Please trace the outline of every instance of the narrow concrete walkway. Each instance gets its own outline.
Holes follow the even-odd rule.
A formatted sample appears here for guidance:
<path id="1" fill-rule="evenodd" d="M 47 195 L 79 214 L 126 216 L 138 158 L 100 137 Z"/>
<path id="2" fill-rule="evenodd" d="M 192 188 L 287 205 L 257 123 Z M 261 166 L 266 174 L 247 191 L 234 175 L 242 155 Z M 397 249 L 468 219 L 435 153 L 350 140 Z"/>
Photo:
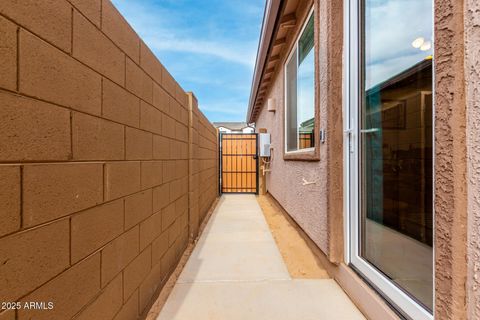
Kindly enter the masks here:
<path id="1" fill-rule="evenodd" d="M 161 313 L 157 319 L 164 320 L 246 320 L 285 320 L 342 319 L 365 319 L 333 279 L 291 279 L 259 206 L 254 195 L 224 195 L 218 205 L 179 278 Z"/>

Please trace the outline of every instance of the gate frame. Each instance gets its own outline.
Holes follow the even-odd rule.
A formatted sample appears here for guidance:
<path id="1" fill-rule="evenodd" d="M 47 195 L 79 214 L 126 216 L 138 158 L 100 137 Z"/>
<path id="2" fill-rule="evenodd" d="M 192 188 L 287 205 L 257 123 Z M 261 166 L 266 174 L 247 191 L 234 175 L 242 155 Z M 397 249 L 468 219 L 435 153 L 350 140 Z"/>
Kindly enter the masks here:
<path id="1" fill-rule="evenodd" d="M 218 143 L 219 147 L 219 162 L 218 166 L 219 170 L 219 195 L 225 194 L 252 194 L 259 195 L 259 152 L 258 137 L 258 133 L 255 132 L 251 133 L 227 133 L 219 131 L 219 136 L 218 134 L 219 139 Z M 224 135 L 250 135 L 255 136 L 256 145 L 255 152 L 255 167 L 256 171 L 255 184 L 256 182 L 255 188 L 255 192 L 223 192 L 223 154 L 222 139 Z"/>

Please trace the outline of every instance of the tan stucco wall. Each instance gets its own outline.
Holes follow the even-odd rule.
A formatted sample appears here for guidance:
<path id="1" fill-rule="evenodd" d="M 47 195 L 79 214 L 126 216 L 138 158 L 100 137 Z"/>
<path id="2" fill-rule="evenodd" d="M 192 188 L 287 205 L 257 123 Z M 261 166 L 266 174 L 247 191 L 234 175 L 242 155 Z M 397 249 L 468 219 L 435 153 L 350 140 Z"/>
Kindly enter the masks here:
<path id="1" fill-rule="evenodd" d="M 268 192 L 276 199 L 304 230 L 319 247 L 323 252 L 328 253 L 328 239 L 327 228 L 328 224 L 326 212 L 326 194 L 321 192 L 326 189 L 326 178 L 325 153 L 321 154 L 321 162 L 284 161 L 282 149 L 284 145 L 283 136 L 283 115 L 279 110 L 275 113 L 269 113 L 265 107 L 262 111 L 256 124 L 258 128 L 266 128 L 271 135 L 271 142 L 273 146 L 273 155 L 272 162 L 270 166 L 271 172 L 267 174 L 266 180 Z M 283 105 L 283 82 L 281 78 L 277 78 L 273 86 L 272 95 L 275 97 L 278 108 Z M 304 186 L 302 184 L 302 178 L 310 182 L 315 182 L 317 183 Z"/>
<path id="2" fill-rule="evenodd" d="M 468 196 L 468 234 L 467 251 L 468 263 L 467 286 L 467 315 L 469 319 L 480 319 L 480 2 L 477 0 L 467 0 L 465 4 L 465 44 L 466 56 L 465 63 L 467 118 L 467 157 L 468 161 L 467 174 Z"/>
<path id="3" fill-rule="evenodd" d="M 435 0 L 435 182 L 435 319 L 480 319 L 480 107 L 480 3 L 475 0 Z M 321 128 L 327 129 L 327 143 L 320 145 L 320 162 L 283 161 L 284 88 L 283 67 L 275 76 L 273 86 L 268 95 L 276 100 L 277 111 L 272 113 L 263 108 L 257 121 L 257 128 L 267 128 L 272 135 L 274 150 L 273 164 L 267 178 L 267 187 L 269 191 L 332 261 L 341 260 L 342 244 L 342 196 L 342 136 L 341 107 L 341 94 L 337 92 L 339 75 L 335 67 L 341 68 L 341 61 L 336 60 L 341 54 L 334 49 L 339 47 L 334 45 L 335 26 L 342 29 L 335 16 L 336 8 L 328 1 L 317 1 L 316 6 L 319 16 L 321 49 L 318 54 L 325 59 L 318 59 L 318 103 Z M 302 177 L 317 184 L 305 186 L 301 185 Z"/>
<path id="4" fill-rule="evenodd" d="M 465 184 L 466 162 L 465 127 L 465 113 L 463 61 L 463 14 L 462 1 L 454 0 L 436 0 L 435 5 L 435 181 L 435 237 L 434 241 L 435 255 L 435 318 L 440 319 L 465 319 L 466 232 L 466 199 Z"/>
<path id="5" fill-rule="evenodd" d="M 436 301 L 435 319 L 480 319 L 480 313 L 480 262 L 480 101 L 480 59 L 480 4 L 475 0 L 436 0 L 435 5 L 435 87 L 435 134 L 436 138 L 435 203 L 435 278 Z"/>
<path id="6" fill-rule="evenodd" d="M 275 98 L 276 112 L 269 112 L 265 104 L 256 122 L 256 128 L 266 128 L 271 135 L 272 157 L 270 168 L 271 172 L 266 177 L 268 192 L 276 199 L 304 230 L 324 253 L 328 253 L 328 237 L 327 228 L 328 224 L 326 212 L 326 194 L 321 192 L 326 189 L 326 178 L 325 153 L 321 153 L 321 162 L 297 161 L 287 161 L 283 160 L 284 140 L 284 135 L 283 131 L 284 123 L 284 65 L 294 39 L 290 38 L 288 50 L 284 51 L 267 98 Z M 297 29 L 301 27 L 309 8 L 307 6 L 301 13 L 297 13 L 298 21 Z M 316 183 L 304 186 L 302 182 L 303 178 L 307 181 Z"/>
<path id="7" fill-rule="evenodd" d="M 343 235 L 342 178 L 342 123 L 341 93 L 342 9 L 341 3 L 337 1 L 315 1 L 316 28 L 316 83 L 316 105 L 320 119 L 320 127 L 327 130 L 327 140 L 323 145 L 317 142 L 316 147 L 320 149 L 320 161 L 295 161 L 283 159 L 284 143 L 284 65 L 292 45 L 293 37 L 289 38 L 288 50 L 284 51 L 267 98 L 275 98 L 276 112 L 268 112 L 265 104 L 256 122 L 256 128 L 266 128 L 271 135 L 273 154 L 271 169 L 266 178 L 268 190 L 328 257 L 330 261 L 337 262 L 342 260 Z M 311 7 L 303 6 L 297 13 L 297 28 L 301 28 L 305 17 Z M 308 182 L 316 182 L 313 184 L 303 185 L 303 178 Z M 326 63 L 337 59 L 337 63 Z"/>

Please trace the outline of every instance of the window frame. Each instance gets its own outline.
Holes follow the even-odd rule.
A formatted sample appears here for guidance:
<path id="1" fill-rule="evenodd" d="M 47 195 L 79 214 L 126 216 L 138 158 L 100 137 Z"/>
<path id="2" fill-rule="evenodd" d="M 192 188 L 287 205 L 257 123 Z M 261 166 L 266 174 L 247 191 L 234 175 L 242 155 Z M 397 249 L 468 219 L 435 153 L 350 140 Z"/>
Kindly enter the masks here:
<path id="1" fill-rule="evenodd" d="M 360 276 L 362 280 L 374 289 L 384 301 L 391 305 L 392 309 L 406 319 L 433 320 L 436 305 L 434 298 L 433 313 L 431 313 L 402 289 L 391 281 L 378 269 L 372 264 L 367 262 L 359 253 L 360 195 L 360 187 L 361 183 L 359 165 L 360 135 L 359 119 L 360 89 L 361 73 L 360 64 L 362 57 L 362 53 L 360 28 L 362 20 L 362 10 L 361 3 L 357 0 L 346 0 L 344 8 L 344 55 L 343 59 L 344 69 L 343 92 L 344 98 L 343 102 L 344 118 L 344 154 L 343 161 L 345 165 L 344 176 L 344 192 L 345 196 L 344 203 L 344 262 Z M 433 278 L 435 275 L 435 246 L 433 246 Z M 432 110 L 433 117 L 431 126 L 435 127 L 435 101 Z M 435 153 L 433 153 L 433 162 L 432 169 L 435 173 Z M 432 81 L 432 92 L 435 92 L 435 81 Z M 433 291 L 435 294 L 435 277 L 433 284 Z M 433 28 L 433 39 L 435 39 L 435 28 Z M 435 225 L 435 211 L 432 218 Z M 435 71 L 435 59 L 432 66 Z M 433 200 L 435 197 L 435 192 L 433 192 Z"/>
<path id="2" fill-rule="evenodd" d="M 317 23 L 318 19 L 313 4 L 310 9 L 306 10 L 306 13 L 303 18 L 301 28 L 297 29 L 289 49 L 288 54 L 283 64 L 284 91 L 283 94 L 284 101 L 283 114 L 284 117 L 283 122 L 283 156 L 284 160 L 319 161 L 319 129 L 318 90 L 318 62 L 317 64 L 318 50 L 317 31 L 318 27 Z M 296 51 L 297 67 L 296 65 L 298 71 L 298 47 L 299 41 L 309 21 L 313 16 L 314 30 L 314 42 L 313 46 L 314 60 L 314 128 L 313 132 L 315 144 L 314 147 L 299 149 L 291 151 L 287 151 L 287 115 L 288 117 L 287 108 L 288 99 L 287 90 L 287 66 L 293 57 L 293 56 Z M 299 133 L 297 129 L 297 142 Z"/>

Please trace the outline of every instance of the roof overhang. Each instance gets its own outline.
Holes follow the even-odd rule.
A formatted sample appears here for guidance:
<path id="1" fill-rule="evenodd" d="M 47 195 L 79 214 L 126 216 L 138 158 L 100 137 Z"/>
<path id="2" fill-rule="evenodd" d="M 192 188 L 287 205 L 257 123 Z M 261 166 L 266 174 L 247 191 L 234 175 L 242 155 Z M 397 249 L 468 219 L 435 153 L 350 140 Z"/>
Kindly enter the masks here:
<path id="1" fill-rule="evenodd" d="M 275 27 L 279 16 L 282 0 L 267 0 L 265 7 L 265 11 L 262 26 L 260 38 L 257 53 L 255 67 L 253 76 L 246 121 L 249 123 L 253 123 L 253 113 L 254 106 L 257 101 L 257 97 L 260 87 L 260 83 L 267 60 L 271 42 L 275 32 Z"/>

